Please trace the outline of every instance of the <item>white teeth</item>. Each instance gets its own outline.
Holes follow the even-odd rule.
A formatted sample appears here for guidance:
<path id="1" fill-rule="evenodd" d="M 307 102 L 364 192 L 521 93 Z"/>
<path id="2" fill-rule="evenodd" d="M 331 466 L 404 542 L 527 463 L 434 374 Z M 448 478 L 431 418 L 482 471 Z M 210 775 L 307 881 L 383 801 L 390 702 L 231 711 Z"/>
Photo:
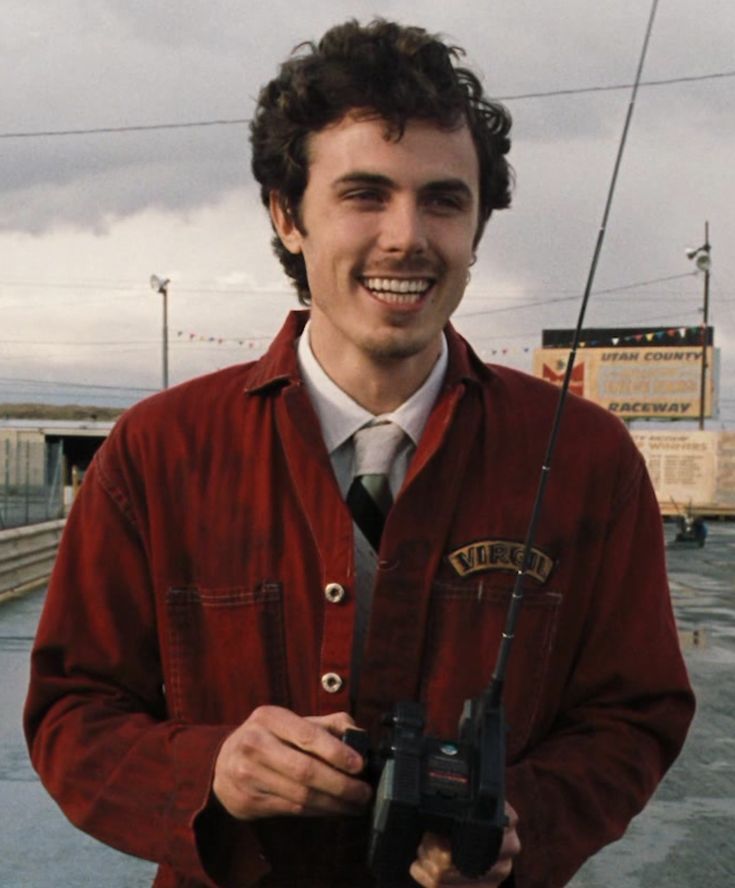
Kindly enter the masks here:
<path id="1" fill-rule="evenodd" d="M 375 278 L 364 278 L 364 284 L 368 289 L 380 293 L 385 302 L 413 302 L 430 287 L 432 282 L 427 279 Z M 407 299 L 394 299 L 385 297 L 402 296 L 410 294 Z"/>
<path id="2" fill-rule="evenodd" d="M 421 294 L 419 293 L 395 293 L 388 291 L 382 291 L 379 295 L 380 301 L 389 304 L 414 304 L 419 302 Z"/>

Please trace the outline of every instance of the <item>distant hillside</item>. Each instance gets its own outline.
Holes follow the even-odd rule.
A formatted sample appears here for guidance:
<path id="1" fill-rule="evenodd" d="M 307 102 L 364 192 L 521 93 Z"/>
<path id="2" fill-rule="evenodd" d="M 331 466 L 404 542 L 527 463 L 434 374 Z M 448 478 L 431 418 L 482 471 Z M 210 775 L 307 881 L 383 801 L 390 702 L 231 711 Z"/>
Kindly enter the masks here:
<path id="1" fill-rule="evenodd" d="M 7 419 L 73 420 L 78 421 L 90 420 L 113 421 L 124 411 L 120 408 L 102 407 L 82 405 L 54 405 L 30 403 L 0 403 L 0 418 Z"/>

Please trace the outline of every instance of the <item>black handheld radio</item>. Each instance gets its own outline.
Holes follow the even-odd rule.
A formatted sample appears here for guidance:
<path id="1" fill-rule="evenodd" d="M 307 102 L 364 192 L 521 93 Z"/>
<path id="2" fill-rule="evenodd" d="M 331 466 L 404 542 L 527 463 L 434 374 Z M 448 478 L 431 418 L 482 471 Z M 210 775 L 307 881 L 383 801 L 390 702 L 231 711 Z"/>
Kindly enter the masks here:
<path id="1" fill-rule="evenodd" d="M 422 835 L 427 830 L 449 836 L 453 862 L 464 875 L 474 877 L 484 874 L 497 859 L 505 824 L 504 804 L 505 730 L 502 706 L 491 705 L 489 699 L 484 695 L 466 701 L 459 723 L 458 740 L 449 741 L 425 735 L 423 707 L 417 702 L 399 702 L 387 720 L 391 730 L 387 748 L 376 755 L 366 748 L 366 733 L 350 729 L 343 739 L 366 757 L 368 774 L 377 779 L 368 862 L 380 886 L 404 885 Z"/>

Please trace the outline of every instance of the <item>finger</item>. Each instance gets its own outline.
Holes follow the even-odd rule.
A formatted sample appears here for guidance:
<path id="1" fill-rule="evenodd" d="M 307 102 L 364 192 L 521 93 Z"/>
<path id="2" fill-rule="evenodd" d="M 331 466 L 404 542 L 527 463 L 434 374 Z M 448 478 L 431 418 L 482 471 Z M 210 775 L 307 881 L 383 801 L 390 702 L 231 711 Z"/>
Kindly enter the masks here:
<path id="1" fill-rule="evenodd" d="M 335 815 L 357 815 L 363 810 L 362 795 L 360 802 L 355 802 L 346 797 L 332 795 L 293 780 L 281 773 L 273 771 L 263 765 L 253 765 L 248 770 L 247 777 L 242 783 L 241 787 L 239 816 L 243 819 L 266 816 L 285 815 L 315 816 L 328 814 Z M 365 793 L 369 798 L 369 788 L 365 787 Z"/>
<path id="2" fill-rule="evenodd" d="M 349 775 L 312 754 L 284 742 L 274 742 L 274 735 L 256 726 L 240 733 L 236 751 L 240 782 L 245 785 L 256 779 L 267 790 L 301 805 L 305 800 L 302 792 L 312 790 L 335 798 L 352 805 L 365 805 L 371 795 L 371 790 L 365 782 Z M 330 737 L 337 746 L 344 745 Z"/>
<path id="3" fill-rule="evenodd" d="M 315 757 L 344 772 L 357 774 L 362 770 L 363 764 L 360 755 L 338 739 L 325 727 L 313 718 L 303 718 L 288 710 L 277 707 L 265 707 L 255 710 L 250 720 L 270 731 L 281 740 Z"/>
<path id="4" fill-rule="evenodd" d="M 409 870 L 409 875 L 416 883 L 424 888 L 435 888 L 436 883 L 432 876 L 427 872 L 424 866 L 417 861 L 414 861 Z"/>
<path id="5" fill-rule="evenodd" d="M 423 835 L 418 849 L 417 856 L 420 861 L 430 861 L 438 866 L 445 868 L 451 866 L 451 849 L 449 841 L 447 837 L 428 832 Z"/>
<path id="6" fill-rule="evenodd" d="M 513 828 L 505 832 L 503 840 L 498 857 L 499 860 L 512 859 L 519 855 L 521 848 L 521 843 L 518 834 Z"/>
<path id="7" fill-rule="evenodd" d="M 465 886 L 471 888 L 497 888 L 510 876 L 513 865 L 511 852 L 503 859 L 499 859 L 486 874 L 478 878 L 464 877 L 452 863 L 450 842 L 447 838 L 426 832 L 417 851 L 417 858 L 410 870 L 410 874 L 418 883 L 426 888 L 439 888 L 439 886 Z"/>
<path id="8" fill-rule="evenodd" d="M 324 728 L 333 736 L 337 738 L 342 742 L 348 744 L 351 749 L 361 755 L 362 766 L 358 772 L 363 772 L 366 763 L 364 751 L 358 746 L 356 747 L 354 741 L 345 739 L 345 736 L 349 730 L 353 735 L 359 733 L 365 735 L 366 751 L 370 741 L 367 738 L 367 733 L 357 727 L 355 721 L 348 713 L 340 712 L 324 716 L 308 716 L 307 720 L 319 725 Z"/>
<path id="9" fill-rule="evenodd" d="M 484 880 L 466 879 L 454 867 L 441 871 L 434 868 L 430 863 L 422 864 L 415 860 L 409 870 L 409 875 L 417 882 L 425 888 L 443 888 L 443 886 L 456 886 L 456 888 L 486 888 L 490 884 L 494 888 L 501 883 L 486 883 Z"/>
<path id="10" fill-rule="evenodd" d="M 227 750 L 223 747 L 223 761 L 216 764 L 213 786 L 215 794 L 230 813 L 242 820 L 271 814 L 326 813 L 353 813 L 364 806 L 373 793 L 367 784 L 332 768 L 307 754 L 283 744 L 271 734 L 256 727 L 249 726 L 239 731 L 234 741 Z"/>
<path id="11" fill-rule="evenodd" d="M 499 860 L 513 859 L 521 852 L 521 844 L 519 836 L 517 832 L 517 826 L 519 821 L 518 814 L 514 809 L 507 801 L 505 804 L 505 811 L 508 823 L 504 830 L 503 838 L 498 857 Z"/>
<path id="12" fill-rule="evenodd" d="M 434 873 L 430 867 L 423 866 L 416 860 L 409 869 L 409 874 L 417 883 L 425 888 L 442 888 L 450 886 L 454 888 L 499 888 L 511 873 L 511 866 L 497 871 L 493 870 L 478 878 L 463 877 L 455 867 L 440 873 Z"/>
<path id="13" fill-rule="evenodd" d="M 495 888 L 495 886 L 499 886 L 510 876 L 513 869 L 513 862 L 511 858 L 506 860 L 498 861 L 478 884 L 481 886 L 487 886 L 487 888 Z"/>
<path id="14" fill-rule="evenodd" d="M 344 735 L 345 731 L 350 728 L 355 728 L 356 724 L 353 718 L 347 712 L 338 712 L 323 716 L 308 716 L 307 720 L 324 727 L 330 733 L 334 736 L 339 738 Z"/>
<path id="15" fill-rule="evenodd" d="M 444 879 L 453 871 L 450 848 L 449 842 L 445 837 L 430 833 L 425 833 L 417 850 L 417 859 L 411 868 L 411 875 L 419 884 L 432 887 L 444 883 Z"/>
<path id="16" fill-rule="evenodd" d="M 511 829 L 515 829 L 517 827 L 519 820 L 518 814 L 511 804 L 506 801 L 505 804 L 505 813 L 508 819 L 508 825 Z"/>
<path id="17" fill-rule="evenodd" d="M 271 749 L 266 762 L 269 767 L 295 784 L 342 800 L 353 805 L 365 805 L 371 797 L 370 787 L 363 781 L 351 776 L 310 754 L 305 754 L 299 750 L 284 746 L 279 748 Z"/>

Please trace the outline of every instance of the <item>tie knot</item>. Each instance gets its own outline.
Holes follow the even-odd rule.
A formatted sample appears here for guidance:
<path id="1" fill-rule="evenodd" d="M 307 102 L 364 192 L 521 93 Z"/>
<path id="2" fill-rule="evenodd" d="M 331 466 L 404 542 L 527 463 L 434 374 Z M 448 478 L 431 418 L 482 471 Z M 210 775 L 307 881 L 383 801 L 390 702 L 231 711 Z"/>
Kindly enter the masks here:
<path id="1" fill-rule="evenodd" d="M 354 448 L 354 463 L 353 476 L 358 477 L 366 475 L 388 475 L 398 449 L 405 435 L 402 429 L 394 423 L 389 421 L 382 421 L 364 426 L 355 432 L 353 436 Z"/>

